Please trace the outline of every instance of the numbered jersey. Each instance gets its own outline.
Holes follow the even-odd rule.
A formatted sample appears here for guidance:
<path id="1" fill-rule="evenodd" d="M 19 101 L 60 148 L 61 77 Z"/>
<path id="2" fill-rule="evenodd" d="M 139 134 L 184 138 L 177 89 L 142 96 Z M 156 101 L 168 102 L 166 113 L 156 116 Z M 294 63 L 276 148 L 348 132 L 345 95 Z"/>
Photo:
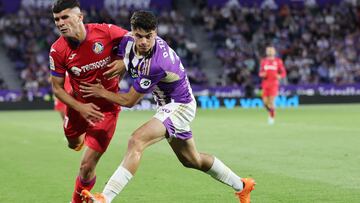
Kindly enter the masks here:
<path id="1" fill-rule="evenodd" d="M 184 103 L 190 103 L 193 99 L 192 91 L 187 78 L 186 72 L 182 64 L 180 59 L 174 51 L 167 44 L 164 40 L 159 37 L 156 37 L 156 41 L 154 46 L 148 55 L 144 56 L 135 55 L 135 43 L 133 38 L 130 34 L 124 37 L 119 45 L 118 54 L 124 61 L 127 70 L 130 76 L 134 79 L 133 86 L 136 91 L 143 94 L 151 92 L 159 105 L 162 106 L 171 102 Z"/>

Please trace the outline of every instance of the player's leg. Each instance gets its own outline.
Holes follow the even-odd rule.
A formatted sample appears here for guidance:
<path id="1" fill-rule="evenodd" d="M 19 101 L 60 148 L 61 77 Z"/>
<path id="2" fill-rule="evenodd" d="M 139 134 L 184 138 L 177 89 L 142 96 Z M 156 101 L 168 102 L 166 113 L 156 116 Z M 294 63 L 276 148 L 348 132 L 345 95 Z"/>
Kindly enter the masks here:
<path id="1" fill-rule="evenodd" d="M 169 143 L 179 160 L 185 167 L 191 168 L 203 171 L 211 176 L 215 179 L 233 188 L 236 192 L 240 199 L 242 203 L 250 201 L 250 193 L 254 188 L 255 183 L 253 179 L 249 178 L 241 178 L 237 175 L 227 166 L 217 158 L 211 155 L 203 153 L 199 153 L 196 148 L 195 143 L 193 138 L 185 140 L 177 139 L 172 139 L 170 143 Z"/>
<path id="2" fill-rule="evenodd" d="M 118 111 L 114 112 L 104 112 L 104 120 L 95 124 L 94 126 L 88 126 L 85 120 L 83 118 L 83 123 L 76 123 L 79 125 L 83 125 L 87 126 L 86 131 L 85 138 L 85 144 L 87 147 L 82 157 L 78 177 L 77 177 L 74 191 L 73 196 L 73 202 L 75 203 L 82 202 L 80 194 L 83 189 L 91 190 L 95 183 L 96 179 L 95 170 L 98 162 L 102 155 L 106 150 L 112 138 L 115 131 L 118 115 Z"/>
<path id="3" fill-rule="evenodd" d="M 275 99 L 278 94 L 278 87 L 273 87 L 269 90 L 268 101 L 268 105 L 270 110 L 269 111 L 269 118 L 268 123 L 270 124 L 274 124 L 275 120 Z"/>
<path id="4" fill-rule="evenodd" d="M 86 191 L 83 191 L 84 195 L 90 199 L 95 198 L 99 200 L 98 198 L 104 199 L 108 202 L 110 202 L 120 193 L 130 180 L 136 172 L 140 164 L 141 158 L 144 151 L 147 147 L 165 138 L 166 129 L 162 122 L 155 118 L 153 118 L 134 131 L 134 132 L 128 142 L 128 147 L 125 155 L 120 165 L 111 177 L 107 183 L 101 195 L 97 197 L 92 195 Z"/>
<path id="5" fill-rule="evenodd" d="M 185 140 L 177 139 L 172 139 L 170 143 L 169 143 L 174 152 L 179 160 L 185 167 L 200 170 L 207 173 L 217 180 L 222 182 L 232 187 L 237 191 L 241 191 L 243 188 L 243 184 L 240 177 L 235 174 L 232 170 L 215 157 L 211 155 L 203 153 L 199 153 L 196 148 L 195 143 L 193 138 Z"/>
<path id="6" fill-rule="evenodd" d="M 84 144 L 84 139 L 85 133 L 81 134 L 83 135 L 77 136 L 66 136 L 66 138 L 68 142 L 68 146 L 71 150 L 72 149 L 76 151 L 79 151 L 83 148 Z"/>
<path id="7" fill-rule="evenodd" d="M 86 147 L 83 156 L 81 160 L 79 175 L 77 177 L 75 182 L 75 186 L 72 199 L 72 203 L 82 203 L 81 191 L 85 189 L 87 190 L 91 190 L 95 184 L 96 180 L 95 169 L 97 164 L 103 153 L 96 151 L 95 150 L 88 147 Z"/>

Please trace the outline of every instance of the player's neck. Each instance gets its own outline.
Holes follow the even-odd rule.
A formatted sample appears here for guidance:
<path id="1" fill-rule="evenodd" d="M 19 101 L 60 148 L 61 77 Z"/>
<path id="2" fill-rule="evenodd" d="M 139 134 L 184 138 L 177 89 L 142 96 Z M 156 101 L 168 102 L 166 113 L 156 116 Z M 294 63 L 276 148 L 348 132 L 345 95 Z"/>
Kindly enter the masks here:
<path id="1" fill-rule="evenodd" d="M 86 39 L 87 31 L 84 24 L 81 24 L 79 30 L 80 28 L 79 32 L 73 37 L 69 38 L 68 37 L 69 41 L 75 42 L 79 44 Z"/>

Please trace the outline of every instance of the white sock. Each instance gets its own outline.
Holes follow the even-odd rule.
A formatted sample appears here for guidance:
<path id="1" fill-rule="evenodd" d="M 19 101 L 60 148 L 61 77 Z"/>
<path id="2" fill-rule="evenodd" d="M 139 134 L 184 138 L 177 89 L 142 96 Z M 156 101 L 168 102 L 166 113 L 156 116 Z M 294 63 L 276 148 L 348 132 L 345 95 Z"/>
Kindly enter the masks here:
<path id="1" fill-rule="evenodd" d="M 128 170 L 120 165 L 111 177 L 109 181 L 107 183 L 102 193 L 103 193 L 106 199 L 106 202 L 109 203 L 118 195 L 127 184 L 133 176 Z"/>
<path id="2" fill-rule="evenodd" d="M 243 182 L 242 182 L 240 177 L 238 176 L 229 168 L 223 163 L 215 157 L 214 158 L 214 162 L 212 166 L 208 172 L 205 172 L 210 175 L 215 179 L 227 185 L 231 186 L 234 190 L 239 191 L 241 191 L 243 188 Z"/>

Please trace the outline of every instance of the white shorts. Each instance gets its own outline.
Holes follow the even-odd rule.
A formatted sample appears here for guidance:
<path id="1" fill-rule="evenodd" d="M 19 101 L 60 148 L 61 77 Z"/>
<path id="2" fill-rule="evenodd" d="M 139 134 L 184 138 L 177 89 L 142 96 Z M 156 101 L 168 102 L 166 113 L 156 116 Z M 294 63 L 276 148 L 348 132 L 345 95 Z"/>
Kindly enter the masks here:
<path id="1" fill-rule="evenodd" d="M 157 112 L 154 117 L 161 121 L 165 126 L 167 130 L 168 134 L 168 138 L 169 142 L 172 138 L 176 138 L 184 140 L 191 139 L 192 135 L 190 124 L 195 117 L 196 111 L 196 102 L 194 98 L 191 102 L 186 104 L 182 103 L 170 103 L 163 106 L 158 107 Z"/>

